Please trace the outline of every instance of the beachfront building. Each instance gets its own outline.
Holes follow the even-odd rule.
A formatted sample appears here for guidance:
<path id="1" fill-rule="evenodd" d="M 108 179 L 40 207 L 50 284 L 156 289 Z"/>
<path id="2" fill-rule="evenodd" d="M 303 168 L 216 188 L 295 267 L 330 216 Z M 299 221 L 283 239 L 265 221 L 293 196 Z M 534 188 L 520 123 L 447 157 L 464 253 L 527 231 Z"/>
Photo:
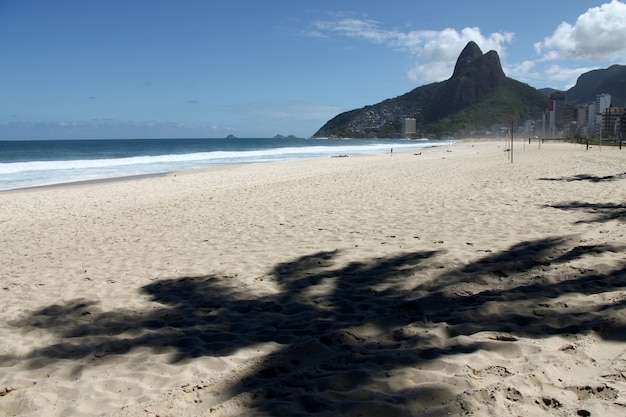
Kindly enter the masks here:
<path id="1" fill-rule="evenodd" d="M 534 120 L 526 120 L 524 123 L 523 127 L 520 128 L 520 134 L 523 136 L 534 136 L 535 122 Z"/>
<path id="2" fill-rule="evenodd" d="M 587 113 L 588 109 L 587 106 L 579 106 L 577 109 L 577 122 L 581 125 L 586 125 L 587 123 Z"/>
<path id="3" fill-rule="evenodd" d="M 587 107 L 587 135 L 591 136 L 595 132 L 596 110 L 596 103 L 594 102 L 590 103 Z"/>
<path id="4" fill-rule="evenodd" d="M 577 119 L 578 113 L 577 108 L 570 106 L 566 105 L 564 111 L 564 117 L 563 121 L 564 127 L 563 131 L 565 135 L 576 134 L 578 129 L 578 117 Z"/>
<path id="5" fill-rule="evenodd" d="M 602 138 L 615 138 L 620 136 L 621 130 L 621 120 L 624 116 L 624 111 L 625 111 L 623 107 L 612 107 L 612 106 L 604 110 L 602 116 L 601 131 L 600 133 Z"/>
<path id="6" fill-rule="evenodd" d="M 580 128 L 584 126 L 586 127 L 587 126 L 588 106 L 579 106 L 577 109 L 577 123 L 579 127 Z M 583 133 L 579 131 L 578 133 Z"/>
<path id="7" fill-rule="evenodd" d="M 599 113 L 601 113 L 605 110 L 611 106 L 611 95 L 607 93 L 599 94 L 596 98 L 597 108 Z"/>
<path id="8" fill-rule="evenodd" d="M 416 133 L 416 119 L 414 118 L 403 118 L 402 121 L 402 136 L 405 138 L 409 138 L 413 137 Z"/>
<path id="9" fill-rule="evenodd" d="M 603 116 L 604 112 L 611 106 L 611 95 L 607 93 L 604 93 L 597 96 L 594 105 L 594 109 L 595 113 L 594 118 L 593 128 L 591 131 L 594 135 L 600 136 L 602 135 L 603 123 L 602 124 Z"/>
<path id="10" fill-rule="evenodd" d="M 548 121 L 548 133 L 550 137 L 557 137 L 561 135 L 563 130 L 564 124 L 565 102 L 565 94 L 561 92 L 551 93 L 549 100 Z"/>
<path id="11" fill-rule="evenodd" d="M 603 129 L 606 130 L 606 126 L 603 122 L 603 114 L 611 105 L 611 95 L 607 93 L 602 93 L 604 94 L 597 95 L 595 101 L 587 105 L 586 117 L 584 115 L 584 110 L 580 107 L 578 117 L 579 119 L 580 133 L 586 136 L 601 136 Z M 585 117 L 584 123 L 582 120 L 582 117 Z"/>
<path id="12" fill-rule="evenodd" d="M 542 111 L 541 126 L 541 130 L 540 135 L 541 137 L 545 137 L 547 136 L 548 126 L 548 116 L 549 112 L 548 111 L 544 111 L 543 113 Z"/>

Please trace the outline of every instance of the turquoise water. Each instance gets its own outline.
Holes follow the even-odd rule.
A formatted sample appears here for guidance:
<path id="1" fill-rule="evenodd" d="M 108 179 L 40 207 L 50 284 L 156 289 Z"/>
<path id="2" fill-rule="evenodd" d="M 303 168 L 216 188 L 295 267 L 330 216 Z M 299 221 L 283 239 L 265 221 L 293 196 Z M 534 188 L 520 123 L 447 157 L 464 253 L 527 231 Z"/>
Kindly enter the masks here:
<path id="1" fill-rule="evenodd" d="M 302 160 L 343 155 L 356 155 L 388 153 L 393 149 L 397 151 L 410 151 L 427 147 L 448 145 L 451 141 L 407 140 L 323 139 L 289 139 L 240 138 L 236 139 L 140 139 L 118 140 L 63 140 L 41 141 L 0 141 L 0 191 L 38 186 L 89 180 L 164 173 L 183 170 L 237 164 L 260 163 Z"/>

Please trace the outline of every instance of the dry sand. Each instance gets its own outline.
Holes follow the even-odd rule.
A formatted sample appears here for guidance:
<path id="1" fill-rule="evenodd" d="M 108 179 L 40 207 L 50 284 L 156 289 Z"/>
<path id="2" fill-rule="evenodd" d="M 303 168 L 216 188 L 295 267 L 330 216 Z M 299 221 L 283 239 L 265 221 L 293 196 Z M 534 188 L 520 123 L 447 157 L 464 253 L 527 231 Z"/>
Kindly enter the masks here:
<path id="1" fill-rule="evenodd" d="M 516 144 L 513 164 L 502 142 L 465 142 L 420 152 L 233 167 L 135 180 L 0 193 L 0 414 L 26 416 L 109 415 L 130 416 L 286 416 L 525 415 L 626 415 L 626 150 L 553 143 Z"/>

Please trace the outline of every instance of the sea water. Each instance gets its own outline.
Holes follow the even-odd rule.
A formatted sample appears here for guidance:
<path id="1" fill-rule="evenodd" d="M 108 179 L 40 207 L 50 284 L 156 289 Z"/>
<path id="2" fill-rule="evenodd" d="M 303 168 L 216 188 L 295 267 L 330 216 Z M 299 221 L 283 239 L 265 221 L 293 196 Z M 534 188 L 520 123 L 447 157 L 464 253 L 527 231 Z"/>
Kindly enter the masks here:
<path id="1" fill-rule="evenodd" d="M 140 175 L 160 174 L 176 171 L 225 165 L 290 161 L 328 157 L 386 153 L 393 151 L 412 151 L 427 147 L 449 145 L 451 141 L 411 140 L 322 139 L 286 139 L 239 138 L 235 139 L 143 139 L 113 140 L 52 140 L 30 141 L 0 141 L 0 191 L 89 180 L 104 179 Z"/>

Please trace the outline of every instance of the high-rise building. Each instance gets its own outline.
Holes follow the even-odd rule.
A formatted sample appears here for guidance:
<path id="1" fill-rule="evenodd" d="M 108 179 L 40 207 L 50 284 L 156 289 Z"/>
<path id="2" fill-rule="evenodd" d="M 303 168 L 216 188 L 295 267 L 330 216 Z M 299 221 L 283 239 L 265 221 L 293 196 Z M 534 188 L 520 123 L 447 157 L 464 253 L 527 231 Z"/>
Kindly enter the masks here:
<path id="1" fill-rule="evenodd" d="M 571 133 L 573 133 L 582 135 L 587 137 L 588 111 L 588 106 L 578 106 L 576 110 L 577 113 L 576 118 L 577 122 L 576 123 L 576 131 Z"/>
<path id="2" fill-rule="evenodd" d="M 565 135 L 571 134 L 575 134 L 577 130 L 578 122 L 578 117 L 577 119 L 578 114 L 576 108 L 571 106 L 565 106 L 563 123 L 564 127 L 563 131 Z"/>
<path id="3" fill-rule="evenodd" d="M 565 93 L 557 92 L 551 94 L 549 100 L 548 128 L 550 136 L 555 137 L 559 136 L 563 130 L 564 124 L 565 96 Z"/>
<path id="4" fill-rule="evenodd" d="M 611 106 L 611 95 L 607 93 L 604 93 L 597 96 L 596 97 L 597 108 L 596 111 L 601 114 L 602 113 L 608 108 Z"/>
<path id="5" fill-rule="evenodd" d="M 548 128 L 548 119 L 549 111 L 543 111 L 541 117 L 541 137 L 545 137 L 547 136 Z"/>
<path id="6" fill-rule="evenodd" d="M 588 133 L 588 134 L 592 134 L 595 130 L 596 114 L 597 112 L 596 107 L 596 103 L 594 102 L 588 105 L 587 119 Z"/>
<path id="7" fill-rule="evenodd" d="M 581 106 L 577 108 L 577 122 L 579 126 L 583 126 L 587 125 L 588 116 L 587 111 L 588 111 L 587 107 Z"/>
<path id="8" fill-rule="evenodd" d="M 604 94 L 597 95 L 593 107 L 595 114 L 593 114 L 593 119 L 591 119 L 591 113 L 588 123 L 594 127 L 588 131 L 597 135 L 602 135 L 602 129 L 605 128 L 602 123 L 603 118 L 603 114 L 611 105 L 611 95 L 607 93 L 602 93 Z"/>
<path id="9" fill-rule="evenodd" d="M 619 137 L 621 131 L 621 127 L 620 123 L 625 111 L 623 107 L 608 107 L 602 115 L 601 137 L 605 138 L 614 137 Z"/>
<path id="10" fill-rule="evenodd" d="M 410 138 L 416 134 L 416 119 L 414 118 L 403 118 L 402 121 L 402 134 L 404 138 Z"/>

